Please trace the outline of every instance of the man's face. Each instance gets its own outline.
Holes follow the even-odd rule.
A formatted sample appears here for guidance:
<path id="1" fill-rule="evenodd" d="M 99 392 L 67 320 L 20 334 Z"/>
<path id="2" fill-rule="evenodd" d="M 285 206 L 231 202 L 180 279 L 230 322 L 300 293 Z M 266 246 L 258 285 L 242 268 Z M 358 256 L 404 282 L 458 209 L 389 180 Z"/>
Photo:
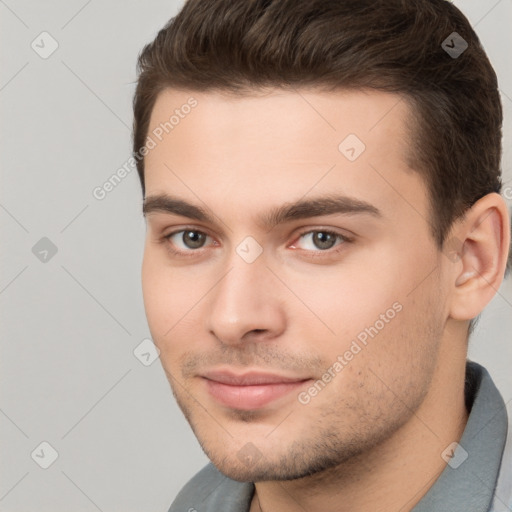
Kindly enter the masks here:
<path id="1" fill-rule="evenodd" d="M 149 327 L 176 399 L 209 459 L 224 473 L 234 479 L 252 481 L 296 478 L 336 466 L 388 438 L 412 418 L 429 391 L 447 316 L 446 291 L 442 275 L 443 263 L 428 229 L 428 194 L 421 178 L 406 165 L 408 105 L 394 95 L 377 92 L 288 92 L 272 90 L 268 94 L 231 98 L 221 94 L 166 90 L 157 98 L 148 133 L 157 145 L 146 155 L 147 234 L 142 273 L 144 300 Z M 225 382 L 229 377 L 271 373 L 281 384 L 258 381 Z M 151 198 L 163 194 L 204 211 L 205 217 L 178 202 L 151 204 Z M 161 128 L 178 109 L 182 114 L 167 135 Z M 182 108 L 192 96 L 198 102 L 194 108 Z"/>

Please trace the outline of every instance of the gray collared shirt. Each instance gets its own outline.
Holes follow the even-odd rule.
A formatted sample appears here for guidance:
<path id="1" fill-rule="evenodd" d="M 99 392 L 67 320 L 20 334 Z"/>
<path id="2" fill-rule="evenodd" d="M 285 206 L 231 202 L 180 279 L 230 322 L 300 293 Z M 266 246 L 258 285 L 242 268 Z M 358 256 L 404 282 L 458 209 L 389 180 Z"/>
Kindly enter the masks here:
<path id="1" fill-rule="evenodd" d="M 508 418 L 504 400 L 486 369 L 477 363 L 468 360 L 466 368 L 466 403 L 470 411 L 469 418 L 462 436 L 457 445 L 449 446 L 443 454 L 448 463 L 443 471 L 412 512 L 501 512 L 512 511 L 512 432 L 508 432 Z M 190 480 L 179 493 L 168 512 L 248 512 L 254 491 L 254 484 L 235 481 L 220 473 L 210 462 Z"/>

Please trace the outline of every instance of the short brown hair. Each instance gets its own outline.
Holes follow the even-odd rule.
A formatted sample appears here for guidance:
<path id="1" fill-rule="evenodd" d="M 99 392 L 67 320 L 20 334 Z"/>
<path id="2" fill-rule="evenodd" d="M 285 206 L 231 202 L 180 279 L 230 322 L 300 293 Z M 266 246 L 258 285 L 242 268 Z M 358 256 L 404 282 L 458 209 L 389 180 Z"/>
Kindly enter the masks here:
<path id="1" fill-rule="evenodd" d="M 218 90 L 242 95 L 263 87 L 339 89 L 375 89 L 399 94 L 410 104 L 414 122 L 410 135 L 409 164 L 424 177 L 430 196 L 430 221 L 432 235 L 441 249 L 451 224 L 480 198 L 489 193 L 501 191 L 501 143 L 502 109 L 496 75 L 470 23 L 456 7 L 446 0 L 188 0 L 180 12 L 159 31 L 155 39 L 142 50 L 138 60 L 138 82 L 133 103 L 134 113 L 133 149 L 144 196 L 144 160 L 139 154 L 146 140 L 151 113 L 158 95 L 165 87 L 201 91 Z M 445 39 L 453 47 L 453 37 L 462 38 L 469 46 L 456 58 L 443 48 Z"/>

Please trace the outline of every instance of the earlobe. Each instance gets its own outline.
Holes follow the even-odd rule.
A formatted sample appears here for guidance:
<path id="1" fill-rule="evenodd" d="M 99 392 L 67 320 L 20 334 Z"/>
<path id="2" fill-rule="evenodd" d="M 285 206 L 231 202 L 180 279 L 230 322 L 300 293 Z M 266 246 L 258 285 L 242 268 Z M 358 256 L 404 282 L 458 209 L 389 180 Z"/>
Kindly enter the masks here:
<path id="1" fill-rule="evenodd" d="M 461 222 L 456 225 L 454 238 L 461 241 L 461 248 L 457 262 L 452 262 L 453 290 L 451 308 L 451 317 L 458 320 L 469 320 L 479 315 L 495 294 L 500 286 L 504 276 L 510 244 L 510 232 L 508 210 L 505 202 L 499 194 L 491 193 L 478 200 L 468 211 Z"/>

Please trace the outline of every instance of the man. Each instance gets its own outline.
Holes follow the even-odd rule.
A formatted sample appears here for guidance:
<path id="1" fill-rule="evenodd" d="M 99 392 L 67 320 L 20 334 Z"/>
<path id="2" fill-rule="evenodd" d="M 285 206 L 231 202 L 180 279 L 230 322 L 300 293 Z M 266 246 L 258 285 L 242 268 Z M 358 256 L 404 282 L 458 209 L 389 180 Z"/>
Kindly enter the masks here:
<path id="1" fill-rule="evenodd" d="M 457 8 L 445 0 L 190 0 L 141 53 L 134 105 L 134 152 L 143 189 L 147 233 L 142 274 L 144 300 L 149 327 L 176 400 L 211 462 L 182 489 L 170 511 L 274 512 L 309 511 L 492 511 L 511 510 L 510 444 L 505 450 L 508 422 L 504 401 L 484 367 L 465 358 L 472 322 L 495 295 L 504 277 L 510 243 L 510 218 L 502 196 L 500 172 L 502 112 L 495 74 L 470 24 Z"/>

